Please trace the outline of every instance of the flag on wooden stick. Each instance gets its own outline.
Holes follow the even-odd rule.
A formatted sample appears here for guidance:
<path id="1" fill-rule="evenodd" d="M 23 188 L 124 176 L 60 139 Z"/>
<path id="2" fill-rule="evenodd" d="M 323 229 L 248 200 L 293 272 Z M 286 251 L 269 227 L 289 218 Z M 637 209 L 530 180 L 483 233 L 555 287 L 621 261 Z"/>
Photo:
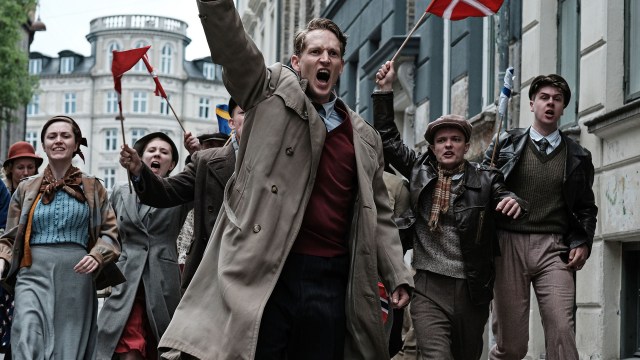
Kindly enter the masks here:
<path id="1" fill-rule="evenodd" d="M 119 109 L 119 118 L 124 119 L 122 112 L 121 93 L 122 95 L 121 79 L 125 72 L 129 70 L 141 59 L 146 56 L 146 54 L 150 47 L 150 45 L 144 47 L 122 51 L 113 50 L 113 57 L 111 69 L 114 81 L 114 88 L 117 94 L 118 105 Z"/>

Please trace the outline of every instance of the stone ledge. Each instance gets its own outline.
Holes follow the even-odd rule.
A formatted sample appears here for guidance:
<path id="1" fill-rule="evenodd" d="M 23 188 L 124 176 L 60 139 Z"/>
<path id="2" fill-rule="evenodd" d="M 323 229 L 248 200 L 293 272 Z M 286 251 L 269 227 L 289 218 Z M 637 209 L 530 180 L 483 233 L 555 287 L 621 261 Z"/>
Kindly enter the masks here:
<path id="1" fill-rule="evenodd" d="M 584 123 L 588 128 L 588 132 L 592 133 L 601 138 L 608 139 L 616 136 L 632 128 L 637 127 L 640 119 L 640 100 L 637 100 L 595 118 Z"/>

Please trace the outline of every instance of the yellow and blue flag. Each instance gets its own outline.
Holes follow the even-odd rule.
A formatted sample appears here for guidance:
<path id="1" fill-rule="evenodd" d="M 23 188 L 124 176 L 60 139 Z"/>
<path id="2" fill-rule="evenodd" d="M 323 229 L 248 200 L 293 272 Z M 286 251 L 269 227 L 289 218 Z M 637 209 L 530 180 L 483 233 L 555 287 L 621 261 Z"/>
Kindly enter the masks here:
<path id="1" fill-rule="evenodd" d="M 218 104 L 215 111 L 218 122 L 219 132 L 228 135 L 232 132 L 228 122 L 230 117 L 228 110 L 228 104 Z"/>

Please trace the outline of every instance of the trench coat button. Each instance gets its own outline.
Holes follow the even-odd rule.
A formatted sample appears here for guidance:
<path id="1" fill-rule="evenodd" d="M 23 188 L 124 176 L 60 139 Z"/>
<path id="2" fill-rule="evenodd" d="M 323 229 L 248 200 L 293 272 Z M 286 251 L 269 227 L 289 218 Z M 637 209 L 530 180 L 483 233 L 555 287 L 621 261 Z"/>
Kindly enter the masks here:
<path id="1" fill-rule="evenodd" d="M 213 207 L 212 206 L 208 206 L 207 209 L 209 213 L 213 213 Z"/>
<path id="2" fill-rule="evenodd" d="M 272 185 L 271 190 L 272 193 L 276 194 L 278 193 L 278 189 L 276 185 Z"/>
<path id="3" fill-rule="evenodd" d="M 256 233 L 260 232 L 261 228 L 261 226 L 257 224 L 256 223 L 253 227 L 253 232 Z"/>
<path id="4" fill-rule="evenodd" d="M 122 214 L 120 217 L 120 221 L 123 221 L 123 217 Z"/>
<path id="5" fill-rule="evenodd" d="M 148 250 L 148 246 L 144 245 L 146 246 L 143 246 L 143 250 L 146 251 Z"/>
<path id="6" fill-rule="evenodd" d="M 293 148 L 291 147 L 287 147 L 285 151 L 286 155 L 291 156 L 294 154 Z"/>

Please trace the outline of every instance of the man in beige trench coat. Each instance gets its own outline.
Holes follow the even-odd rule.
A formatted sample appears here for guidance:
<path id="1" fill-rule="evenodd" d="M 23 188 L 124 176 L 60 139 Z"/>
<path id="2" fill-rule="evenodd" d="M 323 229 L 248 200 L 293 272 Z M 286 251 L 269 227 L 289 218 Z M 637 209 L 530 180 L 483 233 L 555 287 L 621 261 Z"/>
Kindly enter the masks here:
<path id="1" fill-rule="evenodd" d="M 199 1 L 197 6 L 214 62 L 223 65 L 227 90 L 245 111 L 245 122 L 234 174 L 225 187 L 223 206 L 201 263 L 159 345 L 166 358 L 231 359 L 388 359 L 387 341 L 382 322 L 377 283 L 380 278 L 387 289 L 393 289 L 392 303 L 399 308 L 407 304 L 413 281 L 402 261 L 401 245 L 388 203 L 388 196 L 382 177 L 384 164 L 380 137 L 374 129 L 336 97 L 333 88 L 343 68 L 346 38 L 334 23 L 325 19 L 314 20 L 296 39 L 295 53 L 291 59 L 293 70 L 278 63 L 266 68 L 263 56 L 245 32 L 232 0 Z"/>

